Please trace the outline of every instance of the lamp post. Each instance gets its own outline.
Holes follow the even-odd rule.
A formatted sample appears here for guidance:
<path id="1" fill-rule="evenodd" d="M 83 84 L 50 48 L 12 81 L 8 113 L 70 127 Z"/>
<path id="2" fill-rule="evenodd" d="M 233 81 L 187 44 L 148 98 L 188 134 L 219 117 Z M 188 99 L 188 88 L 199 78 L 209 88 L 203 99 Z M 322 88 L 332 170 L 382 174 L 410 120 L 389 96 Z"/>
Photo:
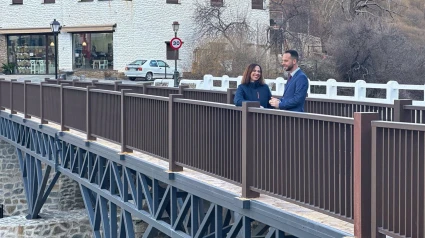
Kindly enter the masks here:
<path id="1" fill-rule="evenodd" d="M 54 35 L 54 39 L 55 55 L 55 79 L 58 79 L 58 75 L 57 68 L 58 70 L 57 55 L 57 50 L 58 52 L 57 43 L 57 36 L 60 31 L 60 29 L 61 27 L 59 22 L 54 19 L 54 21 L 50 23 L 51 28 L 51 32 L 52 31 Z"/>
<path id="2" fill-rule="evenodd" d="M 175 52 L 175 62 L 174 79 L 174 87 L 178 87 L 178 78 L 177 63 L 178 49 L 176 49 Z M 174 21 L 172 25 L 174 33 L 175 33 L 175 38 L 177 38 L 177 33 L 179 29 L 179 23 L 176 21 Z"/>

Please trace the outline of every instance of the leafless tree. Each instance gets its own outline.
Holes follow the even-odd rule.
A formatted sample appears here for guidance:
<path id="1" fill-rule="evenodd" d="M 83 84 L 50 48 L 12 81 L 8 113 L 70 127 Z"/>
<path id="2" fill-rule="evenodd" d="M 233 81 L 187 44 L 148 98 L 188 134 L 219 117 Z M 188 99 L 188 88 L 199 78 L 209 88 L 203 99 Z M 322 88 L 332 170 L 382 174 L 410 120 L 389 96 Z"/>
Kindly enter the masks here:
<path id="1" fill-rule="evenodd" d="M 235 39 L 247 38 L 251 38 L 254 30 L 248 23 L 246 15 L 247 11 L 242 10 L 237 12 L 228 12 L 230 8 L 212 6 L 208 3 L 204 2 L 203 3 L 197 2 L 195 4 L 194 20 L 197 24 L 196 29 L 196 34 L 201 38 L 214 39 L 225 38 L 231 46 L 235 49 L 242 47 L 242 44 Z"/>
<path id="2" fill-rule="evenodd" d="M 367 18 L 360 18 L 345 23 L 333 33 L 333 37 L 328 42 L 329 48 L 329 52 L 337 63 L 336 66 L 341 78 L 345 81 L 349 81 L 364 80 L 368 82 L 374 82 L 385 83 L 390 80 L 394 80 L 403 83 L 418 83 L 425 73 L 425 56 L 417 52 L 424 52 L 425 48 L 421 44 L 411 41 L 407 38 L 396 28 L 386 22 L 375 19 L 374 21 Z"/>

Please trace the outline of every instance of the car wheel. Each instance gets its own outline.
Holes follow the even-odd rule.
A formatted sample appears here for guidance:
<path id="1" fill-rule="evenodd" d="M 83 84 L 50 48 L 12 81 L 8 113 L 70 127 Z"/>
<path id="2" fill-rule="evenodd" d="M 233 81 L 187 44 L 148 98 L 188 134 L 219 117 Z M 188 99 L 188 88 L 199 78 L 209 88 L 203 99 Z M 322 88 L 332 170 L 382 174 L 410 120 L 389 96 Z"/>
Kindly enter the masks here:
<path id="1" fill-rule="evenodd" d="M 129 80 L 133 81 L 137 78 L 134 77 L 129 77 Z"/>
<path id="2" fill-rule="evenodd" d="M 150 72 L 149 71 L 146 75 L 146 80 L 149 81 L 153 80 L 153 74 Z"/>

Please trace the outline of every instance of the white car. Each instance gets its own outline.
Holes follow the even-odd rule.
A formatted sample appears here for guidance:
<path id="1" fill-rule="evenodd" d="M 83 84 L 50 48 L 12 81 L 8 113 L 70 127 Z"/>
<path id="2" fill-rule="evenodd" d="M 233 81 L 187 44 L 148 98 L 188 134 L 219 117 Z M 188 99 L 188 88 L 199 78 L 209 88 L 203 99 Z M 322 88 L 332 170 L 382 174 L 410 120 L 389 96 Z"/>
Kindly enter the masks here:
<path id="1" fill-rule="evenodd" d="M 133 81 L 137 78 L 143 78 L 147 80 L 152 80 L 156 78 L 168 78 L 172 79 L 174 74 L 174 68 L 171 68 L 167 63 L 162 60 L 155 60 L 149 59 L 151 60 L 138 59 L 129 64 L 125 67 L 125 71 L 124 73 L 126 77 Z"/>

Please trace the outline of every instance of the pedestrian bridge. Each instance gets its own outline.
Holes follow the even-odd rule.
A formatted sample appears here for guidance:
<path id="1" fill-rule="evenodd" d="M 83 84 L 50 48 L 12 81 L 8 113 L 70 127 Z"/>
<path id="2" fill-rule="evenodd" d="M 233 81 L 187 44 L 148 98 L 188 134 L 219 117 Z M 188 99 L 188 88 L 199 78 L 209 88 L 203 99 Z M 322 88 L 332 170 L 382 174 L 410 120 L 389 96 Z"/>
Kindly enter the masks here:
<path id="1" fill-rule="evenodd" d="M 0 114 L 0 137 L 15 146 L 19 158 L 29 209 L 28 219 L 36 219 L 56 180 L 48 181 L 48 174 L 55 173 L 54 179 L 62 173 L 79 183 L 95 237 L 134 237 L 133 217 L 137 217 L 150 225 L 144 237 L 153 237 L 160 233 L 173 237 L 285 237 L 291 235 L 297 237 L 341 237 L 354 235 L 358 237 L 425 237 L 424 225 L 424 152 L 425 144 L 424 107 L 412 106 L 410 100 L 397 100 L 390 104 L 308 99 L 305 113 L 298 113 L 260 109 L 257 103 L 247 103 L 242 107 L 225 104 L 232 101 L 234 91 L 221 92 L 191 89 L 186 87 L 174 88 L 134 85 L 91 83 L 74 81 L 61 84 L 4 81 L 0 82 L 0 106 L 5 109 Z"/>

